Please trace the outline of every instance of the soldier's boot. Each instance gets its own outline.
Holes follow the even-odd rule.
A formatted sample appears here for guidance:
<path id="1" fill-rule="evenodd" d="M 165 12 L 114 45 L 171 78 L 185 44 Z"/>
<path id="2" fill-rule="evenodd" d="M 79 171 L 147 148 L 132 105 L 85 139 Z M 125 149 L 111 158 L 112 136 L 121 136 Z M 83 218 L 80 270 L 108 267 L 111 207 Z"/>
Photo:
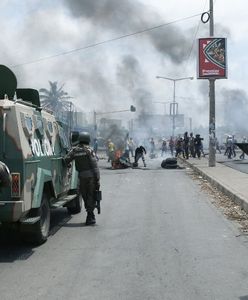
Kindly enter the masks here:
<path id="1" fill-rule="evenodd" d="M 88 212 L 87 215 L 86 221 L 86 225 L 94 225 L 96 222 L 95 216 L 93 212 Z"/>

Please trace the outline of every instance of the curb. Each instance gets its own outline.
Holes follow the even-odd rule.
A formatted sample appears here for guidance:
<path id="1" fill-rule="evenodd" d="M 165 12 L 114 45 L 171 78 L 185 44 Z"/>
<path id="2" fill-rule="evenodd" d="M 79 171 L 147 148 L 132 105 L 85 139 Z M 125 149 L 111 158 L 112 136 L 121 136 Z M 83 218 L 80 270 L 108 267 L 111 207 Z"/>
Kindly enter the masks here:
<path id="1" fill-rule="evenodd" d="M 209 182 L 215 187 L 222 192 L 231 199 L 234 203 L 238 205 L 247 213 L 248 213 L 248 203 L 246 199 L 245 199 L 240 195 L 238 195 L 231 190 L 208 175 L 198 168 L 197 166 L 193 165 L 187 161 L 180 158 L 180 160 L 192 169 L 198 174 L 208 181 Z"/>

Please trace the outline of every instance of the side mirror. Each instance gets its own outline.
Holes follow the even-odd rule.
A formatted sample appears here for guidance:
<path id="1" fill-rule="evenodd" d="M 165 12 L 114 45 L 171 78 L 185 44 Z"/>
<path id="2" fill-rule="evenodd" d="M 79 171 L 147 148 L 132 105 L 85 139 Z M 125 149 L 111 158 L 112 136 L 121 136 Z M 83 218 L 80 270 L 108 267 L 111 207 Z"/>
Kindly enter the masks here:
<path id="1" fill-rule="evenodd" d="M 74 146 L 78 144 L 78 142 L 79 132 L 77 131 L 71 131 L 70 136 L 70 142 L 72 146 Z"/>

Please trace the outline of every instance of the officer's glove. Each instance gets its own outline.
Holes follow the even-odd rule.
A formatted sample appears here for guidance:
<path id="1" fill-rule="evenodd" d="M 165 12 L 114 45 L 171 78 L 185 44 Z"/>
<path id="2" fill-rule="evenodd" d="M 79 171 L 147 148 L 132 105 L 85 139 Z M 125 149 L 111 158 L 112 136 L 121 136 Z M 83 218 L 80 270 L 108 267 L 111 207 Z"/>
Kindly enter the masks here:
<path id="1" fill-rule="evenodd" d="M 67 159 L 63 158 L 62 157 L 62 161 L 63 165 L 64 165 L 68 168 L 71 168 L 72 166 L 72 164 L 70 163 L 68 163 Z"/>

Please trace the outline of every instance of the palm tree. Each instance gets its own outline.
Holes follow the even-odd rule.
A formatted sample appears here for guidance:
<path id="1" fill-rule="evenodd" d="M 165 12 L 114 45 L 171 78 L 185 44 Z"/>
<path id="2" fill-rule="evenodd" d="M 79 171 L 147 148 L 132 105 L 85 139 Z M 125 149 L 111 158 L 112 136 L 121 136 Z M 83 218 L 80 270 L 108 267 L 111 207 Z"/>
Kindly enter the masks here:
<path id="1" fill-rule="evenodd" d="M 44 88 L 42 88 L 39 90 L 41 102 L 41 106 L 50 110 L 54 112 L 54 113 L 58 118 L 65 112 L 71 111 L 71 107 L 72 105 L 71 101 L 67 100 L 73 98 L 69 96 L 67 92 L 63 91 L 64 84 L 58 88 L 58 83 L 49 81 L 50 86 L 50 90 L 48 90 Z"/>

